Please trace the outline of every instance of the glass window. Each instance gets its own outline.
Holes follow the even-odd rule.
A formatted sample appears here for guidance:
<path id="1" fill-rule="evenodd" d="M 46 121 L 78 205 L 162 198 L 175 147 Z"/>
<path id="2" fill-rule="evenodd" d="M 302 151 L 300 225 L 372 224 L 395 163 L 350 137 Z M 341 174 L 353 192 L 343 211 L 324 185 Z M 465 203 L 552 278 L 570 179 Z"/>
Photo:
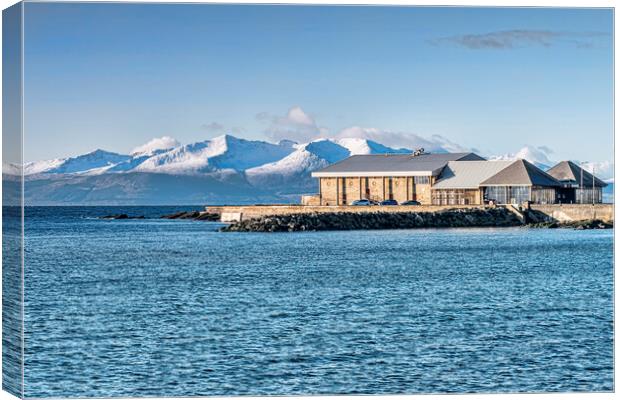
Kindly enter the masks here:
<path id="1" fill-rule="evenodd" d="M 583 204 L 594 203 L 598 203 L 602 202 L 602 190 L 599 186 L 593 189 L 591 188 L 575 189 L 575 202 Z"/>
<path id="2" fill-rule="evenodd" d="M 540 204 L 554 204 L 556 201 L 556 193 L 555 189 L 551 188 L 538 187 L 532 189 L 532 199 L 531 197 L 532 202 Z"/>
<path id="3" fill-rule="evenodd" d="M 530 186 L 489 186 L 491 187 L 486 187 L 484 195 L 485 199 L 490 201 L 492 200 L 499 204 L 519 204 L 530 200 Z"/>
<path id="4" fill-rule="evenodd" d="M 510 204 L 519 204 L 530 200 L 530 186 L 514 186 L 510 188 Z"/>
<path id="5" fill-rule="evenodd" d="M 430 184 L 430 177 L 428 176 L 414 176 L 414 183 L 417 184 Z"/>

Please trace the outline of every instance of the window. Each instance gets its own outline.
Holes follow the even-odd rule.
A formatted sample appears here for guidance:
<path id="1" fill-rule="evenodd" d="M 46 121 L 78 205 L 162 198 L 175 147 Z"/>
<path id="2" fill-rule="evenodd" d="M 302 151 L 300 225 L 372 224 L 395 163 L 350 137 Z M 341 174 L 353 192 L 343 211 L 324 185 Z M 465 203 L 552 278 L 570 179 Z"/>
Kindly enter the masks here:
<path id="1" fill-rule="evenodd" d="M 491 186 L 485 188 L 485 200 L 492 200 L 499 204 L 519 204 L 524 202 L 530 200 L 530 186 Z"/>
<path id="2" fill-rule="evenodd" d="M 602 188 L 596 187 L 595 189 L 589 188 L 575 189 L 575 202 L 583 204 L 594 203 L 602 203 Z"/>
<path id="3" fill-rule="evenodd" d="M 532 199 L 531 197 L 532 202 L 540 204 L 554 204 L 556 201 L 556 190 L 553 188 L 536 187 L 538 188 L 532 188 Z M 562 195 L 558 195 L 559 198 L 562 198 Z"/>
<path id="4" fill-rule="evenodd" d="M 437 205 L 464 205 L 475 204 L 478 202 L 477 198 L 478 194 L 478 190 L 458 189 L 438 189 L 432 191 L 432 204 Z"/>
<path id="5" fill-rule="evenodd" d="M 510 200 L 509 198 L 511 204 L 519 204 L 530 200 L 530 186 L 515 186 L 510 188 Z"/>
<path id="6" fill-rule="evenodd" d="M 421 184 L 430 184 L 430 177 L 428 176 L 414 176 L 414 182 L 416 185 Z"/>

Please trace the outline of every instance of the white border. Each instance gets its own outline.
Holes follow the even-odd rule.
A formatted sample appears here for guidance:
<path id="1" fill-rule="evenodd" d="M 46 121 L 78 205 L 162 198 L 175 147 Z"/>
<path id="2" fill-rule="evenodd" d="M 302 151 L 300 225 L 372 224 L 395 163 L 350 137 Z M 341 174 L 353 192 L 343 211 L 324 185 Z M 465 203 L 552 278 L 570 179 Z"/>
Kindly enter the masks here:
<path id="1" fill-rule="evenodd" d="M 332 4 L 351 5 L 393 5 L 416 6 L 468 6 L 491 7 L 576 7 L 591 8 L 598 7 L 615 8 L 615 2 L 610 0 L 592 0 L 588 1 L 562 0 L 506 0 L 499 3 L 497 1 L 485 0 L 466 1 L 460 0 L 450 0 L 446 2 L 418 0 L 414 1 L 400 0 L 393 0 L 389 1 L 381 0 L 370 1 L 366 0 L 340 0 L 336 2 L 327 0 L 300 1 L 296 0 L 282 1 L 244 0 L 242 3 L 249 4 L 311 4 L 328 5 Z M 616 398 L 616 394 L 596 393 L 587 394 L 579 393 L 559 393 L 557 394 L 514 394 L 448 395 L 409 395 L 387 396 L 372 396 L 373 399 L 417 399 L 430 400 L 443 399 L 456 396 L 460 399 L 472 400 L 477 399 L 504 399 L 508 400 L 523 399 L 611 399 Z M 209 2 L 188 1 L 132 0 L 131 3 L 213 3 Z M 615 295 L 615 288 L 620 283 L 620 279 L 614 270 L 614 317 L 618 301 Z M 614 149 L 615 151 L 615 116 L 617 112 L 617 104 L 615 100 L 617 82 L 614 78 Z M 615 50 L 619 37 L 617 32 L 614 28 L 614 77 L 616 76 Z M 10 0 L 0 0 L 0 4 L 3 10 L 17 2 Z M 312 399 L 319 400 L 339 398 L 352 396 L 312 396 Z M 617 364 L 615 364 L 614 377 L 615 385 L 619 381 L 620 375 Z M 9 399 L 14 399 L 14 397 L 5 392 L 0 392 L 0 400 Z M 618 326 L 614 318 L 614 357 Z M 614 239 L 614 261 L 620 246 Z M 614 152 L 615 167 L 614 176 L 616 176 L 619 168 Z M 241 3 L 232 0 L 222 0 L 217 3 Z M 251 400 L 259 399 L 263 397 L 243 397 L 244 400 Z M 295 399 L 300 397 L 285 396 L 280 399 Z M 224 399 L 229 397 L 212 397 L 216 399 Z M 617 203 L 614 208 L 617 215 Z M 0 199 L 2 189 L 0 184 Z M 618 195 L 614 193 L 614 199 Z M 24 145 L 22 135 L 22 146 Z M 22 105 L 24 100 L 22 95 Z"/>

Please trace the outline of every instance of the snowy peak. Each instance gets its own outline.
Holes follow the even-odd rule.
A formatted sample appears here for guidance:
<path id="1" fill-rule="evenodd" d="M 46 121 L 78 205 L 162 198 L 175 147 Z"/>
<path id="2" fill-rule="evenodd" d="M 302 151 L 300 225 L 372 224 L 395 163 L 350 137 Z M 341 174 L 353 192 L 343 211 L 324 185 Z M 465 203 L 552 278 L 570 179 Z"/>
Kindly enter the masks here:
<path id="1" fill-rule="evenodd" d="M 526 145 L 515 153 L 489 157 L 490 160 L 510 160 L 523 159 L 528 161 L 540 168 L 546 170 L 553 166 L 555 163 L 549 159 L 552 152 L 549 148 L 542 146 L 537 147 Z"/>
<path id="2" fill-rule="evenodd" d="M 305 152 L 327 161 L 327 162 L 332 163 L 342 160 L 350 155 L 350 151 L 346 148 L 330 140 L 323 139 L 321 140 L 313 141 L 298 148 L 297 152 Z"/>
<path id="3" fill-rule="evenodd" d="M 212 164 L 220 168 L 228 168 L 240 171 L 273 162 L 287 156 L 294 150 L 289 143 L 278 144 L 274 144 L 262 141 L 252 141 L 238 138 L 228 135 L 213 139 L 223 142 L 224 151 L 217 156 L 212 158 Z"/>
<path id="4" fill-rule="evenodd" d="M 319 139 L 309 143 L 296 145 L 296 150 L 283 159 L 245 171 L 247 179 L 254 184 L 287 185 L 293 187 L 313 187 L 314 183 L 311 178 L 311 172 L 342 160 L 352 155 L 361 154 L 378 154 L 411 152 L 405 149 L 394 149 L 370 140 L 358 138 L 343 138 L 338 140 L 326 139 Z"/>
<path id="5" fill-rule="evenodd" d="M 98 149 L 97 150 L 80 156 L 63 159 L 57 159 L 45 161 L 25 163 L 24 168 L 24 174 L 28 175 L 44 173 L 53 174 L 61 174 L 84 173 L 104 169 L 104 170 L 115 165 L 129 160 L 132 157 Z"/>
<path id="6" fill-rule="evenodd" d="M 155 138 L 142 145 L 135 148 L 131 151 L 131 156 L 141 156 L 145 155 L 154 154 L 177 147 L 181 145 L 177 140 L 169 136 L 164 136 L 160 138 Z"/>
<path id="7" fill-rule="evenodd" d="M 140 164 L 136 169 L 140 171 L 171 173 L 190 173 L 211 172 L 228 169 L 237 171 L 241 171 L 278 160 L 293 152 L 293 148 L 287 144 L 280 145 L 259 141 L 252 141 L 238 138 L 228 135 L 223 135 L 212 139 L 178 147 L 154 156 Z"/>
<path id="8" fill-rule="evenodd" d="M 410 153 L 411 150 L 402 148 L 398 149 L 391 148 L 371 140 L 359 138 L 343 138 L 336 140 L 336 143 L 348 149 L 351 155 L 383 154 L 394 153 Z"/>

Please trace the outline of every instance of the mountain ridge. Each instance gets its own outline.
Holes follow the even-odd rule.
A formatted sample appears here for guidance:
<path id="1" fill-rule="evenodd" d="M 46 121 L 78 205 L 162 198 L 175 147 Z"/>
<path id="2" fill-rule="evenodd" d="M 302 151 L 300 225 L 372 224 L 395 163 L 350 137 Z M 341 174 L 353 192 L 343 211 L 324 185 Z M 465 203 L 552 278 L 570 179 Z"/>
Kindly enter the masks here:
<path id="1" fill-rule="evenodd" d="M 122 154 L 99 149 L 79 156 L 33 162 L 24 164 L 26 203 L 34 205 L 93 204 L 161 204 L 172 201 L 181 204 L 217 202 L 247 203 L 260 201 L 277 202 L 296 202 L 300 194 L 316 192 L 316 183 L 310 173 L 354 154 L 397 154 L 410 153 L 413 149 L 389 147 L 375 141 L 358 137 L 323 138 L 300 144 L 289 140 L 282 140 L 276 143 L 238 138 L 231 135 L 222 135 L 214 138 L 183 145 L 171 137 L 156 138 L 135 149 L 145 150 Z M 487 158 L 504 160 L 524 158 L 545 170 L 554 164 L 549 157 L 549 148 L 526 146 L 515 153 Z M 613 162 L 589 163 L 597 171 L 613 171 Z M 3 175 L 16 175 L 20 168 L 3 162 Z M 449 143 L 447 148 L 435 147 L 434 152 L 447 152 L 455 144 Z M 168 148 L 171 143 L 179 145 Z"/>

